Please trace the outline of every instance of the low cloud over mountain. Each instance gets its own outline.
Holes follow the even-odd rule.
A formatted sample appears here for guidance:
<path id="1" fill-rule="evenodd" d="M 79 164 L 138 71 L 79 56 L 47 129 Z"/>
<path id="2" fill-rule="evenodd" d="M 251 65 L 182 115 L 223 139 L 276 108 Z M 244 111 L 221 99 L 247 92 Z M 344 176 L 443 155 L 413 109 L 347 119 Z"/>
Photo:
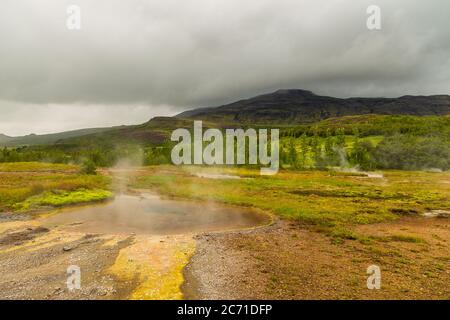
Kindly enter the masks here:
<path id="1" fill-rule="evenodd" d="M 68 129 L 90 126 L 116 125 L 125 122 L 141 122 L 156 114 L 167 115 L 200 106 L 218 105 L 281 88 L 306 88 L 320 94 L 340 97 L 359 96 L 382 96 L 393 97 L 405 94 L 448 94 L 450 90 L 450 29 L 448 25 L 449 1 L 435 0 L 432 7 L 419 0 L 377 1 L 382 13 L 382 29 L 374 32 L 366 28 L 366 9 L 374 1 L 276 0 L 200 0 L 186 1 L 128 0 L 24 1 L 6 0 L 1 2 L 0 19 L 0 131 L 9 134 L 61 131 L 61 118 Z M 70 32 L 66 27 L 66 9 L 70 3 L 81 7 L 82 29 Z M 87 109 L 94 113 L 95 117 L 71 117 Z M 46 121 L 44 126 L 35 125 L 40 121 Z M 130 121 L 120 116 L 128 114 Z"/>

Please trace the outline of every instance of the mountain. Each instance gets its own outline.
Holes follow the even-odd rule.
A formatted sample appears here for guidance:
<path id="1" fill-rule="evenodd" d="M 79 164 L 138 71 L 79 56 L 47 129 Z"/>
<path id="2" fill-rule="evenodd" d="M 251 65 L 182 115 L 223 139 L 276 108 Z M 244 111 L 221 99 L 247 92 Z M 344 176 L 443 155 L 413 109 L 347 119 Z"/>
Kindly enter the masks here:
<path id="1" fill-rule="evenodd" d="M 446 95 L 424 96 L 405 96 L 398 98 L 352 98 L 344 99 L 317 95 L 309 91 L 293 89 L 291 90 L 282 90 L 221 106 L 196 109 L 181 113 L 174 117 L 156 117 L 140 125 L 85 129 L 45 135 L 31 135 L 20 137 L 11 137 L 0 134 L 0 146 L 13 146 L 55 144 L 61 147 L 70 146 L 77 148 L 84 146 L 109 145 L 129 142 L 134 143 L 159 144 L 169 139 L 172 131 L 178 128 L 192 128 L 194 120 L 204 120 L 203 126 L 222 128 L 235 125 L 263 125 L 292 126 L 302 124 L 318 123 L 326 119 L 337 118 L 344 120 L 343 116 L 385 115 L 411 115 L 415 116 L 438 115 L 450 115 L 450 96 Z M 351 121 L 372 120 L 364 118 L 351 118 Z"/>
<path id="2" fill-rule="evenodd" d="M 279 124 L 291 124 L 312 123 L 329 118 L 353 115 L 378 114 L 385 115 L 413 115 L 417 116 L 450 114 L 450 96 L 446 95 L 422 96 L 404 96 L 397 98 L 349 98 L 345 99 L 316 95 L 310 91 L 295 89 L 288 89 L 262 95 L 225 105 L 191 110 L 178 114 L 177 118 L 201 120 L 207 120 L 222 123 L 227 122 L 238 123 Z"/>
<path id="3" fill-rule="evenodd" d="M 89 146 L 87 145 L 94 146 L 99 144 L 104 145 L 117 145 L 125 143 L 150 144 L 160 144 L 170 139 L 172 131 L 178 128 L 192 128 L 194 124 L 192 119 L 182 119 L 171 117 L 155 117 L 148 121 L 139 125 L 124 126 L 87 135 L 80 136 L 59 140 L 55 145 Z M 202 124 L 204 128 L 215 128 L 219 126 L 218 124 L 206 121 Z"/>
<path id="4" fill-rule="evenodd" d="M 60 140 L 83 136 L 97 133 L 105 131 L 111 130 L 119 127 L 111 127 L 109 128 L 94 128 L 75 130 L 58 133 L 40 135 L 32 134 L 24 136 L 12 137 L 2 134 L 0 134 L 0 146 L 17 146 L 28 145 L 51 144 L 55 143 Z"/>
<path id="5" fill-rule="evenodd" d="M 8 143 L 12 138 L 13 140 L 13 138 L 3 134 L 0 134 L 0 145 L 4 144 L 2 143 Z"/>

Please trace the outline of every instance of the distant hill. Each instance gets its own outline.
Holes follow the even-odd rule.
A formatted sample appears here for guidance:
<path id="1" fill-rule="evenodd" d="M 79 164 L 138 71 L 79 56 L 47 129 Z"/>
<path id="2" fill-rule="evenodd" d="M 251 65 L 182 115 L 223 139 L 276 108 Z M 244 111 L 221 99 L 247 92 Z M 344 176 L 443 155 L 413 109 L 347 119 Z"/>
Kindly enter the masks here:
<path id="1" fill-rule="evenodd" d="M 440 116 L 450 114 L 450 96 L 446 95 L 426 96 L 405 96 L 398 98 L 353 98 L 343 99 L 316 95 L 310 91 L 296 90 L 279 90 L 275 92 L 217 107 L 195 109 L 181 113 L 174 117 L 156 117 L 140 125 L 85 129 L 45 135 L 31 135 L 20 137 L 9 137 L 0 133 L 0 146 L 44 145 L 55 144 L 61 147 L 65 145 L 80 148 L 85 146 L 108 145 L 120 143 L 129 143 L 159 144 L 168 140 L 172 131 L 177 128 L 192 128 L 193 120 L 204 120 L 203 127 L 223 127 L 238 125 L 273 125 L 289 127 L 314 123 L 329 119 L 331 124 L 337 122 L 331 118 L 339 118 L 348 116 L 383 115 Z M 373 118 L 348 118 L 344 121 L 373 121 Z"/>
<path id="2" fill-rule="evenodd" d="M 176 116 L 177 118 L 207 120 L 220 123 L 227 122 L 269 124 L 292 124 L 311 123 L 334 117 L 371 114 L 392 115 L 413 115 L 417 116 L 450 114 L 450 96 L 446 95 L 424 96 L 405 96 L 397 98 L 352 98 L 344 99 L 317 95 L 309 91 L 296 89 L 280 90 L 275 92 L 258 96 L 221 106 L 196 109 L 181 113 Z"/>
<path id="3" fill-rule="evenodd" d="M 187 119 L 181 119 L 170 117 L 154 117 L 154 118 L 142 124 L 136 125 L 127 125 L 112 127 L 83 129 L 58 133 L 41 135 L 32 134 L 18 137 L 11 137 L 0 133 L 0 147 L 12 147 L 55 144 L 56 145 L 65 145 L 63 144 L 78 146 L 94 145 L 99 143 L 104 144 L 125 143 L 129 142 L 134 143 L 139 143 L 143 142 L 151 144 L 158 144 L 167 140 L 170 136 L 172 131 L 181 127 L 192 128 L 193 124 L 193 120 Z M 204 122 L 204 127 L 216 127 L 215 124 Z"/>
<path id="4" fill-rule="evenodd" d="M 0 146 L 7 146 L 5 147 L 14 146 L 33 145 L 48 144 L 52 144 L 57 142 L 60 140 L 92 134 L 114 129 L 114 127 L 110 128 L 93 128 L 76 130 L 63 132 L 59 133 L 39 135 L 33 134 L 28 135 L 24 136 L 12 137 L 2 134 L 0 134 Z"/>
<path id="5" fill-rule="evenodd" d="M 139 125 L 124 126 L 90 134 L 60 140 L 55 144 L 60 145 L 67 144 L 65 145 L 82 146 L 99 144 L 104 145 L 111 145 L 125 143 L 150 144 L 160 144 L 170 139 L 172 131 L 178 128 L 193 128 L 193 120 L 189 119 L 182 119 L 170 117 L 155 117 L 148 121 Z M 203 127 L 216 127 L 219 125 L 205 121 Z"/>
<path id="6" fill-rule="evenodd" d="M 0 134 L 0 145 L 4 144 L 2 143 L 8 143 L 12 138 L 13 140 L 13 138 L 3 134 Z"/>

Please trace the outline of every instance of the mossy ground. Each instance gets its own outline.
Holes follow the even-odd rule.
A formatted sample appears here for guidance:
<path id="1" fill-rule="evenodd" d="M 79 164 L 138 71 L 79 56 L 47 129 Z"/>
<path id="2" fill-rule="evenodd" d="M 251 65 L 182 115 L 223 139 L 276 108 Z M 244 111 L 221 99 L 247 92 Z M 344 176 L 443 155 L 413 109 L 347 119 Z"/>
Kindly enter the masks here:
<path id="1" fill-rule="evenodd" d="M 384 178 L 370 178 L 361 174 L 324 171 L 282 171 L 274 176 L 260 176 L 258 170 L 245 169 L 211 168 L 160 166 L 158 167 L 147 167 L 145 171 L 141 170 L 132 183 L 133 187 L 154 189 L 163 194 L 178 197 L 221 202 L 236 205 L 260 208 L 285 219 L 303 222 L 313 226 L 319 231 L 323 231 L 335 238 L 344 239 L 360 239 L 364 242 L 364 237 L 351 232 L 348 228 L 355 225 L 378 223 L 395 220 L 404 215 L 417 215 L 433 209 L 450 209 L 450 173 L 440 173 L 397 171 L 384 171 Z M 210 173 L 223 173 L 240 176 L 242 179 L 209 179 L 196 176 L 197 172 Z"/>
<path id="2" fill-rule="evenodd" d="M 101 201 L 112 197 L 113 195 L 111 191 L 95 189 L 93 190 L 79 189 L 72 191 L 61 191 L 59 190 L 47 191 L 38 195 L 28 198 L 24 201 L 13 206 L 15 211 L 28 211 L 45 207 L 60 207 L 70 205 L 92 202 Z"/>
<path id="3" fill-rule="evenodd" d="M 5 164 L 0 164 L 0 211 L 24 211 L 38 208 L 41 206 L 60 206 L 106 199 L 112 195 L 109 191 L 110 185 L 110 178 L 100 175 L 90 175 L 80 174 L 77 166 L 69 165 L 36 163 L 9 163 Z"/>

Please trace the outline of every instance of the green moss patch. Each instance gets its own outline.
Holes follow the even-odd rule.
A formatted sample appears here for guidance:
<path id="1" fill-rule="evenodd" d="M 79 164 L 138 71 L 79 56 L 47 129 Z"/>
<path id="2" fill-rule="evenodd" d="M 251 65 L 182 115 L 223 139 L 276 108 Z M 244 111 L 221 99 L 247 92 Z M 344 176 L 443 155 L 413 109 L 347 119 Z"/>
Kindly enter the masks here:
<path id="1" fill-rule="evenodd" d="M 73 191 L 64 191 L 60 190 L 52 191 L 48 191 L 38 195 L 30 197 L 24 201 L 14 205 L 14 210 L 19 211 L 26 211 L 50 206 L 53 207 L 58 207 L 75 204 L 102 201 L 112 197 L 113 195 L 110 191 L 97 189 L 95 190 L 80 189 Z"/>

